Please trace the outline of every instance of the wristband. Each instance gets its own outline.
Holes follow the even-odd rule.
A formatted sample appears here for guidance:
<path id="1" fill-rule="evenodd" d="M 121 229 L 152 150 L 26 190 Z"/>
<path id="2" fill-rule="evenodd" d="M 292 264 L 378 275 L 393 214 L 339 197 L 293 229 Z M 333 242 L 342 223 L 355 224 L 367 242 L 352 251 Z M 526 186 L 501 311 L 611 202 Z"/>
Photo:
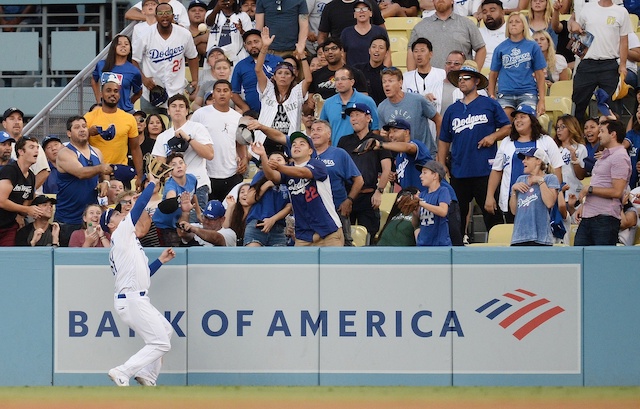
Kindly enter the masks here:
<path id="1" fill-rule="evenodd" d="M 354 200 L 354 199 L 349 196 L 347 196 L 347 200 L 350 200 L 353 204 Z"/>
<path id="2" fill-rule="evenodd" d="M 382 188 L 378 187 L 377 190 L 378 192 L 382 194 L 383 192 L 384 194 L 384 188 Z"/>

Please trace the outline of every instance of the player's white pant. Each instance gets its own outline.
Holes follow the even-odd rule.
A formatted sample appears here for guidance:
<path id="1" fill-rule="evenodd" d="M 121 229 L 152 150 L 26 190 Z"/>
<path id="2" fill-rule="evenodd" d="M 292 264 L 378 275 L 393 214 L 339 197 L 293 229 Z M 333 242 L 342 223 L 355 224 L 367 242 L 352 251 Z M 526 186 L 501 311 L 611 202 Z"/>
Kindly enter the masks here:
<path id="1" fill-rule="evenodd" d="M 138 376 L 156 382 L 160 371 L 162 356 L 171 349 L 170 340 L 173 330 L 171 325 L 167 319 L 151 304 L 148 296 L 139 296 L 139 293 L 126 294 L 128 298 L 115 298 L 114 303 L 115 309 L 121 319 L 143 339 L 146 345 L 123 364 L 117 368 L 129 377 Z"/>

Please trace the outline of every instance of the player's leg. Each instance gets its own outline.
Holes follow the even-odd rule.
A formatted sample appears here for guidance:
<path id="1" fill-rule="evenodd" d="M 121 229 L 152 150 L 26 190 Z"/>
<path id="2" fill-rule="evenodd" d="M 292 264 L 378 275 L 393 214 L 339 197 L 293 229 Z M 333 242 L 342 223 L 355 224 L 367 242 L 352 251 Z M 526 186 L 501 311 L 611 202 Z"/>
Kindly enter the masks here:
<path id="1" fill-rule="evenodd" d="M 163 356 L 155 361 L 149 364 L 133 375 L 137 382 L 145 386 L 155 386 L 161 369 Z M 170 338 L 173 332 L 173 329 L 170 323 L 165 319 L 163 322 L 166 334 Z"/>

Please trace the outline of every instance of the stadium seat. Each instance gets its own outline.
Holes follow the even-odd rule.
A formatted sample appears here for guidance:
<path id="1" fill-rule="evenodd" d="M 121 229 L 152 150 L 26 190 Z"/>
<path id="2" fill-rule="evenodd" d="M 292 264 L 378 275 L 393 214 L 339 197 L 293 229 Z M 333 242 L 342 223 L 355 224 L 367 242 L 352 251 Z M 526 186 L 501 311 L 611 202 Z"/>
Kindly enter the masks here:
<path id="1" fill-rule="evenodd" d="M 550 129 L 550 120 L 549 116 L 545 113 L 545 114 L 538 116 L 538 120 L 544 130 L 548 135 L 551 130 Z"/>
<path id="2" fill-rule="evenodd" d="M 562 21 L 566 21 L 570 20 L 571 16 L 571 14 L 562 14 L 559 16 L 559 20 Z"/>
<path id="3" fill-rule="evenodd" d="M 392 52 L 392 64 L 403 72 L 403 73 L 407 71 L 406 68 L 407 53 L 406 48 L 405 50 Z"/>
<path id="4" fill-rule="evenodd" d="M 481 73 L 487 77 L 488 79 L 490 72 L 490 67 L 486 66 L 483 66 L 482 70 L 481 68 Z"/>
<path id="5" fill-rule="evenodd" d="M 410 34 L 416 24 L 421 21 L 421 17 L 390 17 L 385 19 L 385 27 L 387 32 L 398 31 L 404 31 Z"/>
<path id="6" fill-rule="evenodd" d="M 405 33 L 397 32 L 389 32 L 390 48 L 392 53 L 398 51 L 402 51 L 406 52 L 408 48 L 408 38 Z"/>
<path id="7" fill-rule="evenodd" d="M 489 232 L 487 241 L 489 244 L 502 245 L 510 245 L 513 231 L 513 224 L 500 224 L 492 227 Z"/>
<path id="8" fill-rule="evenodd" d="M 382 230 L 387 220 L 391 210 L 395 202 L 398 193 L 390 192 L 382 193 L 381 204 L 379 209 L 381 218 L 380 221 L 380 227 L 378 233 Z"/>
<path id="9" fill-rule="evenodd" d="M 367 230 L 364 226 L 360 225 L 351 225 L 351 233 L 353 241 L 354 246 L 360 247 L 365 246 L 369 244 L 369 236 Z"/>
<path id="10" fill-rule="evenodd" d="M 565 114 L 572 114 L 572 101 L 570 98 L 557 96 L 545 96 L 545 106 L 546 114 L 550 117 L 551 124 L 555 124 L 557 118 Z"/>
<path id="11" fill-rule="evenodd" d="M 549 96 L 557 96 L 566 97 L 570 99 L 572 98 L 573 86 L 573 80 L 565 80 L 563 81 L 558 81 L 552 84 L 549 91 Z"/>
<path id="12" fill-rule="evenodd" d="M 629 13 L 630 20 L 631 24 L 632 31 L 635 32 L 637 31 L 638 27 L 639 18 L 638 15 L 633 14 Z"/>

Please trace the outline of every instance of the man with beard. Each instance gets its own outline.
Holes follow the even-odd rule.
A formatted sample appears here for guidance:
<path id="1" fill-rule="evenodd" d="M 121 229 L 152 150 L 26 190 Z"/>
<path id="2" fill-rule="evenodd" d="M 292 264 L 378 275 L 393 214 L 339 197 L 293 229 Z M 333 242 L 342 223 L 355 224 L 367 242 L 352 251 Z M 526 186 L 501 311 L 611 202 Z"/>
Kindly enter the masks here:
<path id="1" fill-rule="evenodd" d="M 330 38 L 320 45 L 324 52 L 327 65 L 313 72 L 312 77 L 312 83 L 309 89 L 309 94 L 316 93 L 321 95 L 325 100 L 337 93 L 336 76 L 336 72 L 340 69 L 347 66 L 344 63 L 344 52 L 342 42 L 337 38 Z M 367 93 L 367 84 L 363 73 L 359 70 L 352 68 L 352 77 L 355 81 L 355 89 L 362 93 Z M 343 136 L 334 133 L 333 136 Z"/>
<path id="2" fill-rule="evenodd" d="M 194 91 L 198 86 L 199 55 L 189 29 L 173 24 L 174 18 L 173 9 L 170 4 L 162 3 L 156 7 L 156 17 L 157 23 L 155 29 L 150 29 L 148 33 L 133 45 L 133 62 L 140 70 L 142 75 L 143 93 L 140 103 L 140 108 L 148 114 L 153 113 L 165 113 L 167 107 L 166 102 L 151 101 L 150 92 L 157 85 L 165 88 L 167 97 L 185 92 L 185 58 L 188 65 L 192 80 L 191 85 Z"/>
<path id="3" fill-rule="evenodd" d="M 16 142 L 20 140 L 23 136 L 22 133 L 24 126 L 24 114 L 19 108 L 11 107 L 4 112 L 2 120 L 3 129 L 15 140 L 12 145 L 11 156 L 13 160 L 17 160 L 16 152 L 14 148 Z M 50 169 L 47 162 L 45 152 L 40 146 L 36 163 L 35 163 L 29 168 L 36 176 L 35 186 L 37 190 L 44 184 L 50 173 Z"/>
<path id="4" fill-rule="evenodd" d="M 16 141 L 8 133 L 4 131 L 0 131 L 0 169 L 11 162 L 11 157 L 12 145 Z"/>
<path id="5" fill-rule="evenodd" d="M 486 55 L 484 66 L 489 67 L 491 63 L 493 52 L 497 45 L 504 41 L 506 37 L 505 35 L 506 25 L 504 21 L 504 12 L 503 5 L 501 0 L 484 0 L 481 5 L 482 17 L 485 26 L 479 29 L 485 43 Z"/>
<path id="6" fill-rule="evenodd" d="M 110 186 L 108 176 L 113 170 L 109 163 L 104 163 L 101 151 L 97 148 L 89 146 L 89 133 L 86 119 L 80 116 L 72 116 L 67 121 L 67 135 L 69 139 L 69 143 L 61 148 L 57 156 L 58 180 L 58 189 L 55 220 L 60 226 L 60 245 L 67 247 L 72 232 L 81 228 L 83 220 L 82 215 L 87 205 L 97 203 L 97 196 L 105 197 Z"/>
<path id="7" fill-rule="evenodd" d="M 413 70 L 416 66 L 410 46 L 420 37 L 427 38 L 435 45 L 431 62 L 434 67 L 444 68 L 447 55 L 451 50 L 461 50 L 468 56 L 472 55 L 472 51 L 476 52 L 475 59 L 480 69 L 485 61 L 486 51 L 485 44 L 476 25 L 468 18 L 454 13 L 453 6 L 454 0 L 434 0 L 436 12 L 432 15 L 421 20 L 414 28 L 410 36 L 407 57 L 407 70 Z"/>
<path id="8" fill-rule="evenodd" d="M 246 31 L 243 35 L 244 47 L 249 54 L 249 56 L 239 62 L 234 68 L 231 81 L 232 87 L 232 100 L 236 106 L 243 112 L 250 110 L 260 112 L 261 105 L 260 98 L 257 89 L 257 77 L 255 71 L 255 64 L 263 45 L 260 31 L 256 29 Z M 272 54 L 267 54 L 263 66 L 263 71 L 269 80 L 273 76 L 276 65 L 284 60 L 280 57 Z M 244 92 L 244 100 L 240 96 Z"/>
<path id="9" fill-rule="evenodd" d="M 137 123 L 134 116 L 118 108 L 118 102 L 120 98 L 120 84 L 116 74 L 111 74 L 106 77 L 102 87 L 103 102 L 101 106 L 89 112 L 84 115 L 89 132 L 89 142 L 91 146 L 99 149 L 103 154 L 105 163 L 128 165 L 127 154 L 130 150 L 137 176 L 136 185 L 139 186 L 142 180 L 143 170 L 142 152 L 138 140 L 138 132 Z"/>
<path id="10" fill-rule="evenodd" d="M 231 84 L 226 80 L 221 79 L 215 82 L 213 88 L 213 104 L 205 106 L 197 110 L 191 118 L 192 122 L 202 124 L 206 128 L 213 143 L 214 154 L 212 159 L 207 161 L 206 166 L 207 172 L 211 185 L 210 200 L 218 200 L 223 202 L 231 189 L 243 180 L 243 174 L 247 171 L 248 161 L 248 154 L 246 146 L 238 144 L 236 140 L 236 132 L 241 115 L 230 107 L 231 93 Z"/>

